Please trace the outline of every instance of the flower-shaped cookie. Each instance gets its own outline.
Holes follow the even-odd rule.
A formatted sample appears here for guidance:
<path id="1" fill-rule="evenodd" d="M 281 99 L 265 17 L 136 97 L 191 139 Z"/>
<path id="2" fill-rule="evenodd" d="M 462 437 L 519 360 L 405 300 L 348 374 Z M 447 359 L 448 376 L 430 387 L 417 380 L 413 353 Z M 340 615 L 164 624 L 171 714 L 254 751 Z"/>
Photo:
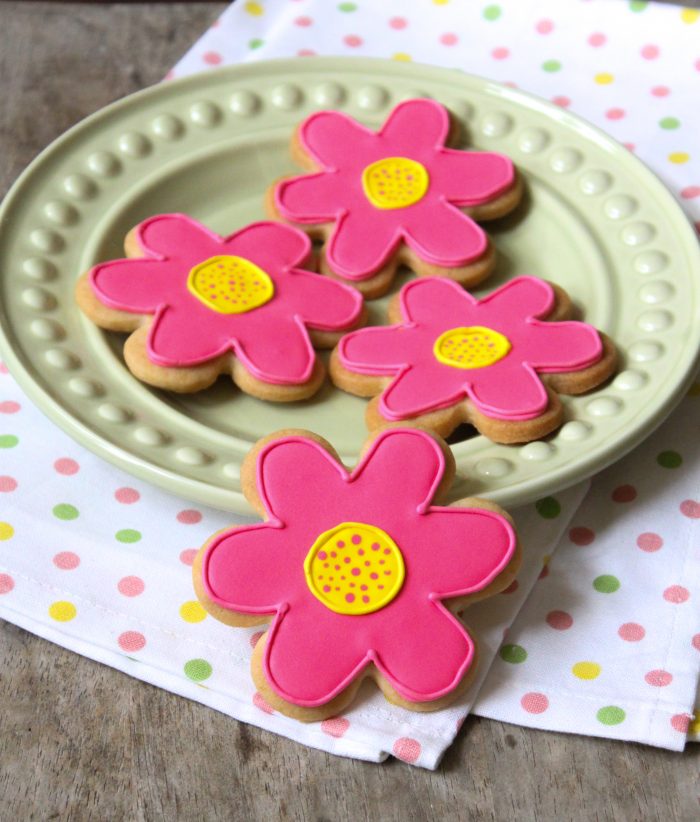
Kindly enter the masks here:
<path id="1" fill-rule="evenodd" d="M 229 373 L 242 390 L 265 399 L 290 400 L 311 396 L 323 382 L 324 370 L 311 345 L 330 347 L 337 342 L 342 331 L 359 326 L 363 316 L 362 296 L 354 289 L 298 267 L 312 259 L 309 237 L 292 227 L 272 222 L 253 223 L 224 239 L 183 214 L 164 214 L 144 220 L 127 236 L 125 247 L 128 258 L 98 264 L 78 282 L 77 301 L 83 310 L 99 327 L 132 333 L 125 345 L 125 360 L 132 373 L 147 383 L 185 393 L 207 387 L 222 373 Z"/>
<path id="2" fill-rule="evenodd" d="M 380 396 L 368 405 L 367 422 L 371 429 L 408 418 L 446 436 L 462 422 L 470 423 L 496 442 L 521 442 L 540 438 L 562 423 L 563 409 L 555 391 L 576 395 L 597 386 L 614 371 L 616 356 L 612 343 L 587 323 L 560 320 L 570 315 L 572 306 L 565 291 L 537 278 L 520 276 L 479 301 L 452 281 L 431 278 L 409 282 L 390 306 L 389 320 L 396 325 L 364 329 L 344 336 L 331 357 L 331 377 L 338 386 L 359 396 Z"/>
<path id="3" fill-rule="evenodd" d="M 448 111 L 434 100 L 416 99 L 396 105 L 379 132 L 371 131 L 343 113 L 328 111 L 315 112 L 302 123 L 292 142 L 292 153 L 302 166 L 317 173 L 281 180 L 268 194 L 269 213 L 327 239 L 324 267 L 329 273 L 352 282 L 368 297 L 376 297 L 387 290 L 398 264 L 404 262 L 421 275 L 446 275 L 468 286 L 481 281 L 491 270 L 495 258 L 487 236 L 473 220 L 500 217 L 517 205 L 521 192 L 511 160 L 500 154 L 449 149 L 445 145 L 451 128 Z"/>
<path id="4" fill-rule="evenodd" d="M 240 626 L 272 622 L 255 648 L 251 664 L 254 683 L 267 702 L 282 712 L 307 721 L 331 716 L 351 702 L 363 678 L 372 677 L 390 701 L 419 711 L 444 706 L 464 688 L 475 666 L 475 645 L 466 628 L 454 614 L 471 600 L 497 593 L 512 581 L 520 557 L 510 519 L 495 505 L 479 500 L 463 500 L 447 508 L 433 505 L 434 496 L 451 482 L 455 467 L 446 444 L 424 430 L 395 428 L 378 434 L 353 472 L 348 472 L 328 443 L 307 432 L 283 431 L 258 443 L 244 463 L 242 477 L 246 497 L 267 520 L 261 524 L 233 527 L 214 536 L 198 553 L 193 569 L 194 586 L 205 608 L 225 623 Z"/>

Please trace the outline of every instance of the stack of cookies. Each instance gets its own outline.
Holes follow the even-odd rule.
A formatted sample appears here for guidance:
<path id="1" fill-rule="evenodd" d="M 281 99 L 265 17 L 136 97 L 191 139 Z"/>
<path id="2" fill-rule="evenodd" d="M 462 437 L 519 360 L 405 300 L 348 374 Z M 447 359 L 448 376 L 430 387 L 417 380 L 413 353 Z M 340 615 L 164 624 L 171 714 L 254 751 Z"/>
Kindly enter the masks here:
<path id="1" fill-rule="evenodd" d="M 510 517 L 494 504 L 474 498 L 439 506 L 454 477 L 454 459 L 444 439 L 465 422 L 496 443 L 521 443 L 544 437 L 563 423 L 560 394 L 579 394 L 600 385 L 616 368 L 613 343 L 589 324 L 572 320 L 572 303 L 563 289 L 532 276 L 518 276 L 479 300 L 468 291 L 494 270 L 496 252 L 479 223 L 504 216 L 518 206 L 524 187 L 510 159 L 500 154 L 452 149 L 458 135 L 447 110 L 434 100 L 416 99 L 399 104 L 376 133 L 338 111 L 318 111 L 306 119 L 291 138 L 292 155 L 306 173 L 272 183 L 265 200 L 271 221 L 253 223 L 223 238 L 184 214 L 159 214 L 140 223 L 125 238 L 125 258 L 99 264 L 78 280 L 77 300 L 84 313 L 101 328 L 129 334 L 124 347 L 125 362 L 137 379 L 172 392 L 196 392 L 228 374 L 239 389 L 268 402 L 290 402 L 312 397 L 329 377 L 339 389 L 370 399 L 365 415 L 369 436 L 356 468 L 347 470 L 330 444 L 310 431 L 280 430 L 257 443 L 244 462 L 241 481 L 246 498 L 265 520 L 260 524 L 235 527 L 211 537 L 194 562 L 194 586 L 204 607 L 218 619 L 233 626 L 269 625 L 252 656 L 252 677 L 266 701 L 284 714 L 311 721 L 336 715 L 354 699 L 363 679 L 372 679 L 390 702 L 418 711 L 444 707 L 467 687 L 476 669 L 477 646 L 457 614 L 472 602 L 507 588 L 517 571 L 520 550 Z M 399 265 L 416 275 L 390 298 L 386 325 L 368 327 L 364 302 L 390 292 Z M 332 348 L 328 373 L 315 349 Z"/>

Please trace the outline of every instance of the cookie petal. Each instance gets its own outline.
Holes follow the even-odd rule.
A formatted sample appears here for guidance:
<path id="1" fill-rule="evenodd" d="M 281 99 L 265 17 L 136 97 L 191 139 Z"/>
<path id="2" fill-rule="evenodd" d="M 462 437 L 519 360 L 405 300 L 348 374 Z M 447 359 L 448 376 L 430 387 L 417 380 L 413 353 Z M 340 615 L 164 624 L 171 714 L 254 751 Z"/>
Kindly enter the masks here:
<path id="1" fill-rule="evenodd" d="M 301 126 L 299 136 L 302 146 L 319 165 L 328 168 L 342 168 L 359 155 L 371 150 L 376 141 L 376 135 L 348 116 L 335 111 L 319 111 L 308 117 Z"/>
<path id="2" fill-rule="evenodd" d="M 427 328 L 434 327 L 437 336 L 448 328 L 469 325 L 477 301 L 456 282 L 445 278 L 428 277 L 410 281 L 402 288 L 400 296 L 402 314 L 406 320 L 418 323 Z"/>
<path id="3" fill-rule="evenodd" d="M 525 363 L 515 363 L 506 365 L 502 362 L 494 366 L 475 370 L 470 377 L 466 387 L 468 395 L 478 409 L 486 416 L 505 419 L 532 419 L 542 414 L 548 406 L 548 396 L 543 384 L 533 369 Z"/>
<path id="4" fill-rule="evenodd" d="M 499 196 L 513 184 L 515 177 L 513 162 L 504 155 L 488 152 L 445 150 L 439 153 L 431 167 L 431 181 L 440 194 L 452 203 L 459 206 L 473 206 L 485 203 Z"/>
<path id="5" fill-rule="evenodd" d="M 431 200 L 428 206 L 417 208 L 415 212 L 407 216 L 404 231 L 405 240 L 408 245 L 421 260 L 445 268 L 463 266 L 483 256 L 488 246 L 488 241 L 485 233 L 474 221 L 456 208 L 440 200 Z"/>
<path id="6" fill-rule="evenodd" d="M 186 274 L 177 264 L 169 261 L 138 259 L 120 259 L 99 264 L 90 271 L 90 281 L 94 292 L 98 299 L 107 306 L 116 310 L 140 314 L 153 313 L 175 293 L 181 290 Z"/>
<path id="7" fill-rule="evenodd" d="M 322 223 L 334 220 L 343 203 L 339 198 L 337 174 L 325 171 L 320 173 L 295 177 L 281 181 L 275 188 L 275 203 L 278 210 L 285 219 L 306 223 Z"/>
<path id="8" fill-rule="evenodd" d="M 289 312 L 297 315 L 307 324 L 316 329 L 333 331 L 346 329 L 354 324 L 362 313 L 363 301 L 361 295 L 353 288 L 319 274 L 298 269 L 278 278 L 280 297 L 285 300 Z"/>
<path id="9" fill-rule="evenodd" d="M 262 221 L 250 224 L 226 238 L 223 242 L 223 246 L 218 253 L 239 256 L 251 261 L 271 275 L 281 270 L 303 265 L 310 257 L 312 248 L 309 238 L 302 231 L 278 222 L 268 221 Z"/>
<path id="10" fill-rule="evenodd" d="M 377 375 L 389 375 L 406 366 L 410 355 L 409 349 L 412 329 L 405 326 L 386 326 L 384 327 L 368 327 L 345 335 L 340 341 L 338 350 L 341 362 L 345 368 L 358 373 Z"/>
<path id="11" fill-rule="evenodd" d="M 401 239 L 400 225 L 390 218 L 379 213 L 368 204 L 352 212 L 346 212 L 339 218 L 334 231 L 324 249 L 328 263 L 333 272 L 350 280 L 361 280 L 369 278 L 384 267 L 396 249 Z"/>
<path id="12" fill-rule="evenodd" d="M 264 382 L 283 385 L 297 385 L 305 383 L 311 378 L 316 356 L 302 321 L 269 312 L 269 322 L 267 326 L 259 324 L 253 327 L 247 326 L 238 333 L 235 348 L 236 355 L 253 377 Z"/>
<path id="13" fill-rule="evenodd" d="M 512 280 L 487 296 L 480 301 L 478 321 L 484 325 L 492 324 L 508 336 L 511 330 L 515 330 L 518 323 L 528 319 L 545 316 L 553 310 L 555 302 L 554 290 L 548 282 L 529 276 L 522 276 Z"/>
<path id="14" fill-rule="evenodd" d="M 460 401 L 466 393 L 463 374 L 457 369 L 446 368 L 435 361 L 434 367 L 424 366 L 410 367 L 403 371 L 389 386 L 380 397 L 380 412 L 387 420 L 400 421 L 431 411 L 447 407 Z"/>
<path id="15" fill-rule="evenodd" d="M 523 358 L 540 372 L 556 372 L 573 371 L 588 367 L 599 360 L 602 356 L 603 348 L 600 336 L 595 328 L 585 323 L 573 321 L 548 323 L 534 321 L 536 333 L 532 334 L 527 345 L 523 347 Z"/>
<path id="16" fill-rule="evenodd" d="M 223 326 L 222 320 L 211 315 L 214 313 L 196 304 L 194 299 L 168 305 L 157 314 L 148 336 L 148 355 L 152 362 L 165 367 L 185 367 L 201 364 L 225 353 L 231 346 L 231 341 Z"/>
<path id="17" fill-rule="evenodd" d="M 392 154 L 401 154 L 411 157 L 418 147 L 422 149 L 438 149 L 443 146 L 449 132 L 449 116 L 445 108 L 435 101 L 426 99 L 415 99 L 405 101 L 394 108 L 379 133 L 383 144 Z"/>
<path id="18" fill-rule="evenodd" d="M 136 239 L 145 254 L 154 257 L 180 260 L 193 264 L 221 252 L 220 247 L 221 237 L 187 215 L 178 213 L 156 215 L 141 222 L 136 228 Z"/>

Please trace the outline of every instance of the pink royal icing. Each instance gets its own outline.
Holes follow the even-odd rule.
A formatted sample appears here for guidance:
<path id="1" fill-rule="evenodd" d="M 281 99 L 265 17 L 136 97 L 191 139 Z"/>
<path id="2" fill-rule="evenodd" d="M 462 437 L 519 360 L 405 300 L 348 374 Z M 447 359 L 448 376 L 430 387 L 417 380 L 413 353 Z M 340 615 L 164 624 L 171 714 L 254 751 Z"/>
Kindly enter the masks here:
<path id="1" fill-rule="evenodd" d="M 554 291 L 548 283 L 533 277 L 523 276 L 511 281 L 479 301 L 454 282 L 443 278 L 427 278 L 409 282 L 400 292 L 400 305 L 403 322 L 399 325 L 370 328 L 350 333 L 341 340 L 338 350 L 340 361 L 347 370 L 361 374 L 395 376 L 380 398 L 380 412 L 387 420 L 402 420 L 448 407 L 468 397 L 485 416 L 508 420 L 527 420 L 541 415 L 548 406 L 548 395 L 538 373 L 576 371 L 590 366 L 601 358 L 603 349 L 599 334 L 593 326 L 577 321 L 549 322 L 537 319 L 551 312 L 555 301 Z M 442 346 L 438 357 L 436 350 L 449 334 L 458 339 L 460 351 L 454 354 Z M 476 360 L 467 358 L 470 344 Z"/>
<path id="2" fill-rule="evenodd" d="M 354 289 L 299 267 L 311 257 L 311 242 L 303 232 L 276 222 L 256 222 L 223 238 L 184 214 L 165 214 L 149 218 L 138 225 L 135 235 L 144 257 L 113 260 L 93 267 L 89 280 L 98 299 L 110 308 L 131 313 L 155 315 L 148 337 L 147 354 L 154 363 L 168 367 L 194 366 L 232 351 L 256 379 L 275 384 L 297 384 L 307 382 L 313 371 L 315 356 L 306 327 L 328 331 L 342 331 L 354 325 L 362 310 L 362 297 Z"/>
<path id="3" fill-rule="evenodd" d="M 339 694 L 372 662 L 401 697 L 414 702 L 433 701 L 453 691 L 472 664 L 475 646 L 464 626 L 445 606 L 442 600 L 469 595 L 486 587 L 508 566 L 516 547 L 515 533 L 506 518 L 488 510 L 432 506 L 431 502 L 445 471 L 445 457 L 438 443 L 424 431 L 394 428 L 379 435 L 355 470 L 350 473 L 315 440 L 289 435 L 266 444 L 257 458 L 257 488 L 270 520 L 261 524 L 234 527 L 214 538 L 203 560 L 203 581 L 207 596 L 218 605 L 243 614 L 274 614 L 265 648 L 263 670 L 272 688 L 288 702 L 309 708 L 325 704 Z M 336 596 L 336 603 L 323 601 L 325 563 L 334 579 L 329 597 Z M 361 607 L 362 587 L 350 588 L 352 580 L 364 578 L 373 601 Z M 339 582 L 358 594 L 355 601 L 334 591 Z M 319 588 L 311 591 L 309 574 L 315 574 Z M 391 576 L 404 563 L 402 579 Z M 348 613 L 337 611 L 346 597 Z"/>
<path id="4" fill-rule="evenodd" d="M 488 152 L 454 150 L 444 147 L 450 127 L 448 111 L 434 100 L 416 99 L 397 104 L 378 133 L 367 129 L 345 114 L 323 110 L 308 117 L 300 127 L 300 143 L 322 171 L 284 180 L 277 185 L 274 196 L 277 209 L 284 218 L 297 223 L 314 224 L 336 222 L 325 252 L 332 270 L 347 279 L 364 280 L 382 268 L 403 241 L 423 261 L 446 268 L 463 266 L 482 256 L 488 247 L 485 232 L 459 208 L 478 205 L 495 199 L 515 182 L 513 163 L 506 156 Z M 373 180 L 382 180 L 382 173 L 392 186 L 385 189 Z"/>

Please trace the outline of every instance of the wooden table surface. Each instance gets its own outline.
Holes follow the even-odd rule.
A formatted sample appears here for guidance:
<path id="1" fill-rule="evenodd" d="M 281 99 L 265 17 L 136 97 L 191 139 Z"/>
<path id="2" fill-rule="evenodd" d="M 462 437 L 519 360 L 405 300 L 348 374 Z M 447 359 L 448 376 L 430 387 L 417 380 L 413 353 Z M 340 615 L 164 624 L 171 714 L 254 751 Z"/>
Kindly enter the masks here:
<path id="1" fill-rule="evenodd" d="M 470 717 L 437 772 L 429 773 L 393 760 L 377 765 L 332 757 L 257 729 L 68 652 L 0 620 L 0 819 L 274 819 L 393 819 L 665 820 L 698 818 L 700 746 L 692 746 L 682 755 L 636 745 L 536 731 Z M 0 1 L 0 76 L 3 85 L 0 112 L 0 191 L 4 191 L 36 153 L 78 120 L 117 98 L 157 81 L 227 4 L 214 2 L 81 4 Z"/>

